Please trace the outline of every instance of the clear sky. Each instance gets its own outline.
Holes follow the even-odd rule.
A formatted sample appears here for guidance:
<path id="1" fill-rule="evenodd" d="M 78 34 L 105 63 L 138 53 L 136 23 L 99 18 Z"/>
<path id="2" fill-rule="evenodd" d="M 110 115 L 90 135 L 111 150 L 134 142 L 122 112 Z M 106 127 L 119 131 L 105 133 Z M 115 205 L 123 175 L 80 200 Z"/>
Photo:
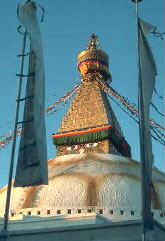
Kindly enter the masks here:
<path id="1" fill-rule="evenodd" d="M 37 0 L 36 1 L 45 8 L 45 16 L 44 21 L 41 25 L 42 38 L 43 42 L 46 79 L 46 107 L 52 104 L 80 81 L 80 75 L 77 69 L 77 54 L 86 48 L 89 37 L 91 33 L 95 33 L 98 37 L 102 48 L 106 51 L 109 56 L 110 62 L 110 71 L 112 75 L 112 87 L 116 89 L 120 94 L 126 97 L 132 102 L 137 103 L 137 70 L 136 27 L 135 4 L 130 0 Z M 0 30 L 1 34 L 0 41 L 0 95 L 0 135 L 13 129 L 13 123 L 15 115 L 15 102 L 17 93 L 18 79 L 16 76 L 20 69 L 20 59 L 16 56 L 21 52 L 22 36 L 16 31 L 19 24 L 16 13 L 18 3 L 25 2 L 18 0 L 1 0 L 0 13 L 0 21 L 1 25 Z M 157 27 L 158 32 L 165 32 L 165 5 L 163 0 L 143 0 L 140 4 L 140 16 L 145 20 Z M 121 125 L 126 139 L 132 148 L 133 159 L 139 160 L 139 142 L 138 127 L 136 123 L 131 119 L 113 103 L 111 104 Z M 150 42 L 157 66 L 158 74 L 156 81 L 156 87 L 159 93 L 163 96 L 164 88 L 164 41 L 151 35 Z M 55 157 L 55 148 L 52 143 L 51 134 L 57 131 L 60 122 L 68 107 L 68 104 L 54 114 L 46 117 L 48 158 Z M 11 149 L 11 142 L 7 148 L 0 150 L 0 187 L 6 184 L 8 179 L 8 173 Z M 165 170 L 164 161 L 163 146 L 153 140 L 153 151 L 155 158 L 155 165 L 161 170 Z M 163 111 L 163 102 L 154 93 L 153 101 L 162 113 Z M 163 118 L 153 110 L 150 117 L 163 125 Z M 15 164 L 17 160 L 17 151 L 16 149 Z M 22 120 L 22 111 L 19 119 Z M 16 142 L 19 143 L 19 137 Z"/>

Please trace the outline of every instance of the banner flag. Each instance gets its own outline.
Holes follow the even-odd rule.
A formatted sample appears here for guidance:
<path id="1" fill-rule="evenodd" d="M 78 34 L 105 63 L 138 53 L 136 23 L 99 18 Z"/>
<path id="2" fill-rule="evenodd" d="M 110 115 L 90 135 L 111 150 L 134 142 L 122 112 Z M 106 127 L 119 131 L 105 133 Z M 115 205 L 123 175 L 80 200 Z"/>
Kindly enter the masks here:
<path id="1" fill-rule="evenodd" d="M 41 37 L 39 25 L 38 20 L 36 14 L 36 5 L 32 2 L 28 1 L 22 5 L 19 5 L 18 10 L 18 16 L 20 21 L 22 25 L 25 29 L 26 33 L 30 40 L 30 47 L 29 68 L 27 81 L 25 102 L 24 111 L 24 117 L 22 127 L 21 139 L 20 143 L 16 173 L 15 182 L 14 186 L 17 187 L 31 186 L 43 184 L 48 184 L 47 152 L 46 140 L 45 117 L 45 79 L 43 58 Z"/>
<path id="2" fill-rule="evenodd" d="M 141 157 L 143 164 L 144 169 L 142 173 L 145 174 L 143 178 L 145 187 L 145 193 L 142 194 L 144 199 L 145 207 L 143 211 L 144 218 L 144 222 L 146 226 L 146 228 L 151 229 L 153 228 L 153 220 L 151 210 L 151 196 L 152 174 L 153 157 L 152 150 L 151 132 L 150 125 L 150 105 L 155 84 L 155 77 L 157 74 L 156 65 L 152 53 L 151 49 L 147 40 L 147 36 L 155 27 L 147 23 L 140 19 L 138 25 L 139 39 L 139 75 L 141 86 L 139 86 L 139 101 L 141 101 L 141 104 L 139 108 L 139 112 L 141 120 L 140 126 L 141 130 L 141 137 L 144 141 L 141 143 L 143 151 L 143 157 Z"/>

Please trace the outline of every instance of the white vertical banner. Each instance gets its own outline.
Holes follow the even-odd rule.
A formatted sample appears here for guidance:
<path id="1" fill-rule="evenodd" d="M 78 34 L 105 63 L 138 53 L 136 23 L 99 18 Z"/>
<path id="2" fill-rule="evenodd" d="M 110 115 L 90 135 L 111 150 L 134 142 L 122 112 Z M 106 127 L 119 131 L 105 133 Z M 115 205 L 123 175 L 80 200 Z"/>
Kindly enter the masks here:
<path id="1" fill-rule="evenodd" d="M 36 14 L 36 8 L 35 3 L 28 1 L 22 5 L 19 5 L 18 10 L 18 16 L 22 26 L 25 28 L 26 33 L 30 40 L 30 49 L 31 53 L 29 59 L 29 71 L 27 81 L 25 102 L 24 113 L 24 118 L 22 127 L 22 131 L 20 144 L 17 167 L 16 171 L 15 184 L 16 187 L 37 185 L 44 184 L 48 184 L 47 152 L 46 140 L 45 117 L 45 78 L 42 46 L 40 29 L 38 21 Z"/>
<path id="2" fill-rule="evenodd" d="M 155 84 L 155 77 L 157 74 L 156 65 L 152 53 L 151 49 L 147 40 L 147 36 L 155 27 L 147 23 L 140 19 L 138 23 L 139 43 L 139 79 L 140 77 L 139 84 L 139 100 L 140 105 L 139 106 L 140 124 L 141 142 L 143 153 L 141 157 L 141 162 L 143 162 L 142 169 L 143 176 L 144 188 L 142 195 L 143 199 L 143 211 L 144 225 L 146 230 L 153 230 L 153 220 L 151 210 L 151 199 L 152 177 L 152 168 L 153 164 L 152 143 L 151 137 L 150 120 L 150 105 Z"/>
<path id="3" fill-rule="evenodd" d="M 139 20 L 139 34 L 140 54 L 140 76 L 142 84 L 142 94 L 144 113 L 144 118 L 145 138 L 145 146 L 147 162 L 146 164 L 148 168 L 149 172 L 149 179 L 151 179 L 150 174 L 151 176 L 153 160 L 152 147 L 151 137 L 150 122 L 150 105 L 154 88 L 155 84 L 155 77 L 157 74 L 156 66 L 152 53 L 151 49 L 147 40 L 147 36 L 155 27 L 140 19 Z"/>

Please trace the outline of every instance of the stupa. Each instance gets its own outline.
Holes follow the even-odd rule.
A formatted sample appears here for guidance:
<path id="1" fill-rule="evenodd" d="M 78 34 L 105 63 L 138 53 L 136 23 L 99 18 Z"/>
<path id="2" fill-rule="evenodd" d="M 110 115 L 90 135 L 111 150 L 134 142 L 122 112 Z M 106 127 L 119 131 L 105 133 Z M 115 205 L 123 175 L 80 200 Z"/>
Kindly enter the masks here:
<path id="1" fill-rule="evenodd" d="M 131 157 L 131 149 L 124 137 L 120 126 L 110 104 L 104 91 L 103 90 L 104 85 L 108 85 L 111 80 L 111 76 L 108 69 L 109 65 L 108 56 L 102 49 L 97 47 L 98 42 L 97 37 L 93 34 L 89 40 L 88 49 L 81 52 L 78 56 L 78 70 L 80 71 L 82 79 L 82 83 L 75 98 L 72 103 L 63 120 L 57 134 L 52 134 L 53 141 L 57 148 L 57 156 L 82 153 L 106 153 L 117 154 L 129 157 Z"/>
<path id="2" fill-rule="evenodd" d="M 119 123 L 109 102 L 106 94 L 103 89 L 111 83 L 112 79 L 109 70 L 109 60 L 108 56 L 100 47 L 96 36 L 92 34 L 89 41 L 87 49 L 78 54 L 78 70 L 80 71 L 82 83 L 73 101 L 62 121 L 57 133 L 52 134 L 52 140 L 57 149 L 57 156 L 48 161 L 49 173 L 49 185 L 45 186 L 41 186 L 20 188 L 13 188 L 11 204 L 11 216 L 16 216 L 20 214 L 45 216 L 56 215 L 64 215 L 88 213 L 93 212 L 109 216 L 111 220 L 135 220 L 141 218 L 141 199 L 140 164 L 131 158 L 131 148 L 125 139 Z M 153 167 L 152 209 L 153 208 L 153 216 L 163 224 L 165 224 L 164 213 L 165 215 L 165 204 L 164 200 L 165 194 L 165 174 L 161 172 L 157 169 Z M 3 217 L 6 194 L 6 186 L 0 190 L 0 211 Z"/>

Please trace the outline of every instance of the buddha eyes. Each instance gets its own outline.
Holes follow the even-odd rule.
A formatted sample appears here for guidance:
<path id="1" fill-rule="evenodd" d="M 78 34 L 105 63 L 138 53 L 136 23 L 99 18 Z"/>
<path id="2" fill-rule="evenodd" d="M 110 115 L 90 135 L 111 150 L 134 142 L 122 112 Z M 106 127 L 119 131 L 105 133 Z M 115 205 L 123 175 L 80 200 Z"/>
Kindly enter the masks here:
<path id="1" fill-rule="evenodd" d="M 78 145 L 74 145 L 67 147 L 67 149 L 68 151 L 81 149 L 86 148 L 95 147 L 99 144 L 97 143 L 89 143 L 87 144 Z"/>
<path id="2" fill-rule="evenodd" d="M 90 143 L 86 144 L 86 147 L 94 147 L 98 145 L 98 143 Z"/>

